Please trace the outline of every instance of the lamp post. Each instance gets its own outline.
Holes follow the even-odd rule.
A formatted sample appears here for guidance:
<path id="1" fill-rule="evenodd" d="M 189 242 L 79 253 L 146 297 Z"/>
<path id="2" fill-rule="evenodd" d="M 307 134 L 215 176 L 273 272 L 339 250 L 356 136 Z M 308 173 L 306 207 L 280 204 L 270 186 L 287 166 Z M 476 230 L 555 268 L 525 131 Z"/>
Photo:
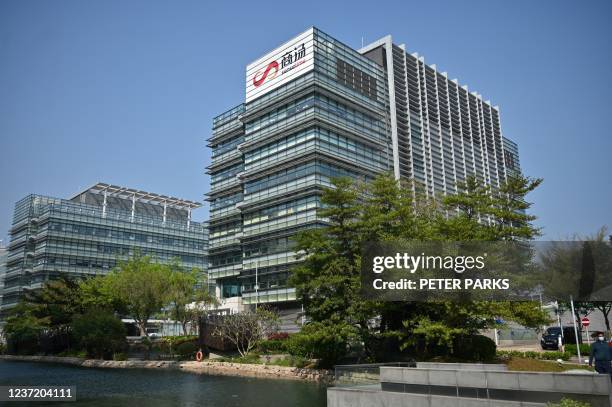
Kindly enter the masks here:
<path id="1" fill-rule="evenodd" d="M 256 301 L 255 308 L 257 311 L 258 305 L 258 266 L 259 260 L 256 260 L 255 271 L 255 285 Z"/>

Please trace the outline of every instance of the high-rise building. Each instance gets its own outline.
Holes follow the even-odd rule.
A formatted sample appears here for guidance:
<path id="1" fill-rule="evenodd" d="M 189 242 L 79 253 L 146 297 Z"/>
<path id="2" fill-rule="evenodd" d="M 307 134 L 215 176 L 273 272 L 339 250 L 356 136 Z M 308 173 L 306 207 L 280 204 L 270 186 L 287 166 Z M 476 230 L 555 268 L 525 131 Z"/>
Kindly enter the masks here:
<path id="1" fill-rule="evenodd" d="M 499 110 L 481 97 L 424 62 L 424 58 L 406 52 L 404 45 L 395 45 L 389 35 L 360 50 L 353 49 L 315 28 L 311 28 L 246 66 L 246 101 L 213 119 L 213 135 L 208 139 L 212 152 L 212 161 L 208 168 L 211 177 L 210 202 L 210 278 L 216 280 L 218 296 L 225 298 L 240 296 L 243 304 L 270 303 L 290 303 L 296 299 L 295 290 L 287 284 L 290 268 L 297 262 L 291 239 L 298 230 L 324 225 L 324 220 L 317 216 L 322 188 L 329 186 L 331 177 L 346 176 L 367 180 L 385 170 L 421 188 L 431 197 L 456 193 L 460 182 L 473 175 L 494 188 L 506 179 L 508 172 L 499 118 Z"/>
<path id="2" fill-rule="evenodd" d="M 0 241 L 0 305 L 2 302 L 2 296 L 4 284 L 4 276 L 6 272 L 6 262 L 8 253 L 1 240 Z"/>
<path id="3" fill-rule="evenodd" d="M 63 275 L 78 278 L 108 273 L 119 261 L 126 259 L 138 251 L 144 255 L 150 255 L 162 263 L 178 258 L 186 268 L 195 267 L 205 272 L 207 265 L 208 228 L 206 224 L 192 221 L 191 214 L 193 209 L 200 207 L 199 203 L 181 199 L 113 185 L 99 183 L 66 200 L 38 195 L 29 195 L 16 203 L 8 248 L 1 309 L 2 313 L 16 304 L 26 291 L 40 288 L 46 281 Z"/>
<path id="4" fill-rule="evenodd" d="M 518 145 L 510 139 L 503 137 L 504 155 L 505 163 L 508 174 L 521 174 L 520 162 L 519 158 Z"/>

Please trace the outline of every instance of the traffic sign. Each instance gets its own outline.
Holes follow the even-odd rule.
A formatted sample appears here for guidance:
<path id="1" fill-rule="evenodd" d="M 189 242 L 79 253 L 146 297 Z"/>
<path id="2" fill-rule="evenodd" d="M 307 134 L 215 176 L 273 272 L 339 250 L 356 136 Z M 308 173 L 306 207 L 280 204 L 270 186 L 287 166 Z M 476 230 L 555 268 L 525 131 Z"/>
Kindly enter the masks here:
<path id="1" fill-rule="evenodd" d="M 581 319 L 581 322 L 582 326 L 587 327 L 590 325 L 590 320 L 586 317 L 585 317 Z"/>

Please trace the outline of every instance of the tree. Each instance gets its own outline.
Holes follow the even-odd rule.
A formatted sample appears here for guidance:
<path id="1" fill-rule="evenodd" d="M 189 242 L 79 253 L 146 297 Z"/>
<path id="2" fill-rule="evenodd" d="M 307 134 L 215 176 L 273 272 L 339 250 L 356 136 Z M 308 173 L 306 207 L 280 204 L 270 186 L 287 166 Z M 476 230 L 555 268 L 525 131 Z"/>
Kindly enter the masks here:
<path id="1" fill-rule="evenodd" d="M 593 292 L 595 281 L 595 267 L 591 245 L 589 241 L 583 242 L 581 270 L 578 291 L 578 298 L 588 298 Z"/>
<path id="2" fill-rule="evenodd" d="M 612 291 L 612 245 L 606 240 L 607 228 L 602 227 L 595 233 L 587 237 L 573 236 L 572 240 L 552 243 L 541 255 L 541 272 L 544 282 L 545 294 L 549 297 L 558 299 L 569 307 L 568 297 L 574 293 L 576 313 L 575 317 L 580 325 L 580 311 L 584 314 L 596 309 L 602 312 L 607 330 L 611 330 L 609 316 L 612 309 L 612 299 L 610 295 Z"/>
<path id="3" fill-rule="evenodd" d="M 173 318 L 181 323 L 183 334 L 187 336 L 187 326 L 189 322 L 197 321 L 197 316 L 201 315 L 201 308 L 216 303 L 216 298 L 210 294 L 205 286 L 205 279 L 197 269 L 193 269 L 189 271 L 185 271 L 178 261 L 174 261 L 169 266 L 169 286 L 167 291 L 167 295 L 169 300 L 169 309 Z M 205 287 L 197 287 L 198 283 Z"/>
<path id="4" fill-rule="evenodd" d="M 50 327 L 49 317 L 39 318 L 33 314 L 33 308 L 25 302 L 20 302 L 17 306 L 10 310 L 6 319 L 6 323 L 3 329 L 7 342 L 7 349 L 9 353 L 24 354 L 31 354 L 36 353 L 39 349 L 39 337 Z"/>
<path id="5" fill-rule="evenodd" d="M 40 351 L 53 353 L 67 349 L 71 347 L 71 324 L 73 315 L 83 312 L 84 308 L 78 281 L 63 275 L 57 279 L 45 282 L 41 289 L 27 292 L 20 307 L 14 312 L 25 320 L 19 322 L 21 324 L 26 321 L 31 324 L 34 330 L 37 326 L 45 328 L 38 335 L 38 346 Z"/>
<path id="6" fill-rule="evenodd" d="M 151 257 L 138 254 L 124 262 L 120 263 L 117 268 L 101 280 L 103 286 L 99 289 L 111 298 L 113 302 L 121 304 L 127 315 L 133 318 L 140 330 L 141 336 L 148 336 L 146 326 L 149 319 L 164 306 L 168 303 L 168 287 L 170 287 L 170 273 L 168 267 L 152 261 Z"/>
<path id="7" fill-rule="evenodd" d="M 29 304 L 32 308 L 32 312 L 39 317 L 48 317 L 50 326 L 55 329 L 63 330 L 71 323 L 72 315 L 84 312 L 84 306 L 81 292 L 79 286 L 79 281 L 63 275 L 55 280 L 47 281 L 41 289 L 28 292 L 25 296 L 25 302 Z"/>
<path id="8" fill-rule="evenodd" d="M 295 287 L 310 320 L 330 324 L 348 325 L 359 332 L 359 337 L 366 339 L 369 335 L 369 321 L 375 314 L 374 304 L 360 298 L 360 246 L 363 240 L 362 236 L 364 229 L 370 233 L 383 233 L 384 228 L 371 222 L 369 228 L 358 221 L 362 207 L 360 203 L 361 191 L 350 179 L 340 178 L 332 181 L 334 187 L 325 189 L 321 198 L 323 206 L 318 215 L 328 220 L 329 227 L 305 231 L 296 236 L 296 251 L 302 255 L 303 262 L 293 270 L 289 283 Z M 385 189 L 384 180 L 379 187 Z M 381 223 L 390 219 L 386 217 Z"/>
<path id="9" fill-rule="evenodd" d="M 278 316 L 273 312 L 263 307 L 259 307 L 255 312 L 251 311 L 222 316 L 217 322 L 212 334 L 230 342 L 236 347 L 241 356 L 245 356 L 251 352 L 259 341 L 265 339 L 272 333 L 278 331 Z"/>
<path id="10" fill-rule="evenodd" d="M 593 303 L 595 309 L 599 310 L 603 314 L 606 327 L 607 332 L 612 332 L 610 322 L 610 313 L 612 310 L 612 301 L 605 302 L 601 301 L 603 302 L 597 302 Z"/>
<path id="11" fill-rule="evenodd" d="M 301 331 L 290 336 L 287 341 L 286 347 L 290 354 L 310 359 L 314 358 L 318 359 L 318 366 L 322 368 L 332 368 L 335 363 L 343 358 L 349 351 L 347 344 L 357 342 L 359 339 L 358 334 L 353 326 L 343 323 L 336 324 L 328 322 L 310 322 L 302 327 Z"/>
<path id="12" fill-rule="evenodd" d="M 126 312 L 125 305 L 119 297 L 113 293 L 112 288 L 108 282 L 108 276 L 95 276 L 80 281 L 79 288 L 81 297 L 82 305 L 85 310 L 93 308 L 114 310 L 117 314 L 125 314 Z"/>
<path id="13" fill-rule="evenodd" d="M 126 339 L 126 330 L 124 325 L 120 319 L 115 316 L 112 312 L 106 309 L 91 309 L 84 314 L 75 316 L 73 320 L 73 328 L 75 337 L 79 343 L 87 352 L 89 356 L 102 359 L 112 357 L 113 354 L 121 350 L 125 347 Z"/>
<path id="14" fill-rule="evenodd" d="M 300 233 L 296 238 L 296 247 L 304 261 L 293 269 L 289 284 L 295 286 L 310 321 L 324 325 L 350 326 L 356 331 L 357 342 L 365 343 L 366 355 L 371 355 L 370 341 L 387 334 L 421 335 L 431 341 L 439 341 L 445 337 L 437 335 L 441 329 L 454 335 L 471 335 L 482 329 L 495 325 L 495 320 L 500 317 L 521 322 L 528 326 L 537 326 L 548 319 L 536 302 L 515 303 L 472 302 L 467 304 L 451 303 L 418 303 L 365 301 L 360 294 L 361 245 L 366 242 L 400 239 L 411 241 L 517 240 L 522 241 L 537 237 L 538 230 L 531 222 L 536 218 L 523 212 L 530 207 L 524 196 L 537 187 L 541 181 L 520 177 L 512 178 L 495 194 L 471 177 L 461 186 L 459 194 L 434 200 L 414 192 L 388 174 L 382 174 L 366 185 L 357 185 L 347 179 L 334 179 L 332 188 L 324 189 L 321 200 L 324 206 L 317 214 L 328 222 L 328 226 Z"/>
<path id="15" fill-rule="evenodd" d="M 493 200 L 491 205 L 485 211 L 486 214 L 491 215 L 489 219 L 492 227 L 488 240 L 509 240 L 513 241 L 517 240 L 521 241 L 532 240 L 540 235 L 540 229 L 533 224 L 537 217 L 526 212 L 531 208 L 532 203 L 527 201 L 526 196 L 536 189 L 543 182 L 543 178 L 536 178 L 526 177 L 521 174 L 510 174 L 502 184 L 497 192 L 493 194 Z"/>

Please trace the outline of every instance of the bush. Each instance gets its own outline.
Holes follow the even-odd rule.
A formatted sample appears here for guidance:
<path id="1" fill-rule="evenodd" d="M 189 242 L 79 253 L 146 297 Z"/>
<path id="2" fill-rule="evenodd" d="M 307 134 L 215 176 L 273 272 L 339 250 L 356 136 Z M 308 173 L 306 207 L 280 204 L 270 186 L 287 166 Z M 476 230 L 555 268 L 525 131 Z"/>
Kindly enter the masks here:
<path id="1" fill-rule="evenodd" d="M 16 312 L 26 307 L 20 303 L 14 312 L 15 314 L 8 317 L 5 324 L 4 329 L 7 345 L 6 351 L 10 354 L 29 355 L 34 354 L 41 351 L 39 340 L 42 334 L 47 327 L 39 320 L 31 315 L 27 312 L 20 313 Z"/>
<path id="2" fill-rule="evenodd" d="M 231 357 L 226 357 L 218 359 L 218 361 L 223 362 L 233 363 L 252 364 L 261 364 L 262 362 L 259 354 L 255 352 L 251 352 L 245 356 Z"/>
<path id="3" fill-rule="evenodd" d="M 590 403 L 573 400 L 571 399 L 564 398 L 559 402 L 561 403 L 548 403 L 547 406 L 550 407 L 591 407 Z"/>
<path id="4" fill-rule="evenodd" d="M 92 357 L 110 359 L 114 353 L 121 351 L 126 348 L 126 330 L 121 320 L 114 316 L 112 312 L 105 310 L 92 310 L 84 314 L 75 316 L 73 320 L 73 328 L 74 336 L 82 348 L 86 350 L 88 355 Z"/>
<path id="5" fill-rule="evenodd" d="M 195 355 L 198 350 L 197 344 L 193 341 L 189 341 L 191 342 L 183 342 L 179 344 L 176 348 L 176 353 L 183 359 L 194 359 Z"/>
<path id="6" fill-rule="evenodd" d="M 570 352 L 564 352 L 552 351 L 546 352 L 524 351 L 508 351 L 498 350 L 496 353 L 498 358 L 503 360 L 507 360 L 513 357 L 517 357 L 534 359 L 541 360 L 556 360 L 560 359 L 566 361 L 570 359 L 572 355 Z"/>
<path id="7" fill-rule="evenodd" d="M 269 340 L 276 340 L 280 341 L 287 340 L 289 337 L 289 333 L 285 332 L 277 332 L 270 334 L 268 337 Z"/>
<path id="8" fill-rule="evenodd" d="M 177 353 L 177 349 L 180 344 L 187 342 L 194 342 L 198 340 L 197 336 L 166 336 L 168 337 L 163 337 L 160 341 L 156 343 L 160 352 L 165 353 L 172 354 Z"/>
<path id="9" fill-rule="evenodd" d="M 577 348 L 575 344 L 566 344 L 565 347 L 565 351 L 572 354 L 573 355 L 577 355 Z M 590 345 L 586 344 L 580 344 L 580 351 L 582 356 L 589 355 L 590 353 Z"/>
<path id="10" fill-rule="evenodd" d="M 279 366 L 295 367 L 299 368 L 303 368 L 308 366 L 312 363 L 310 360 L 303 357 L 295 356 L 290 356 L 282 359 L 277 360 L 271 363 L 271 364 Z"/>
<path id="11" fill-rule="evenodd" d="M 59 353 L 58 356 L 63 357 L 72 357 L 85 358 L 87 357 L 87 353 L 85 350 L 69 349 Z"/>
<path id="12" fill-rule="evenodd" d="M 483 362 L 492 361 L 496 355 L 496 343 L 491 339 L 482 335 L 471 335 L 467 336 L 459 336 L 455 338 L 452 355 L 460 359 L 472 361 Z"/>
<path id="13" fill-rule="evenodd" d="M 115 353 L 113 356 L 113 360 L 118 361 L 126 361 L 127 359 L 127 354 L 122 352 L 118 352 L 120 353 Z"/>
<path id="14" fill-rule="evenodd" d="M 348 325 L 336 324 L 336 325 L 317 322 L 313 322 L 304 326 L 300 332 L 289 337 L 286 346 L 287 351 L 292 355 L 310 359 L 314 358 L 319 359 L 319 366 L 325 368 L 330 368 L 348 353 L 350 345 L 356 336 L 355 328 Z"/>
<path id="15" fill-rule="evenodd" d="M 274 352 L 278 353 L 287 352 L 287 341 L 285 340 L 271 339 L 269 340 L 260 341 L 257 346 L 258 351 L 262 353 L 274 353 Z"/>

